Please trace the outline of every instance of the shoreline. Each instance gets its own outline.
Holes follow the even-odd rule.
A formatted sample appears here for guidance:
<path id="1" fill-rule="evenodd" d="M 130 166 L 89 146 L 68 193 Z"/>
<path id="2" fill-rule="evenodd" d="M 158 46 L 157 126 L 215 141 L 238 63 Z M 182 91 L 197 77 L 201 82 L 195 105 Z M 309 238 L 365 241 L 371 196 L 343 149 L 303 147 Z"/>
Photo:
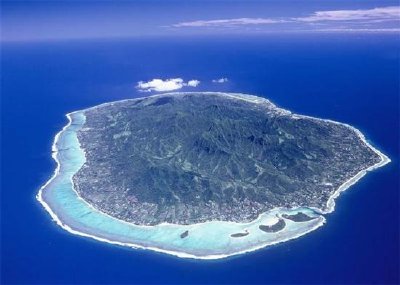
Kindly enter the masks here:
<path id="1" fill-rule="evenodd" d="M 356 132 L 362 142 L 379 156 L 382 159 L 377 163 L 362 170 L 345 182 L 337 189 L 333 193 L 329 198 L 326 205 L 326 210 L 309 207 L 304 207 L 286 208 L 278 207 L 263 213 L 259 214 L 257 218 L 248 222 L 240 223 L 229 221 L 219 221 L 227 224 L 242 225 L 248 225 L 258 222 L 268 213 L 275 211 L 292 211 L 301 209 L 310 210 L 320 214 L 318 217 L 318 223 L 301 233 L 290 236 L 285 239 L 271 242 L 250 247 L 247 249 L 229 254 L 218 254 L 204 255 L 200 256 L 184 252 L 174 251 L 156 247 L 142 245 L 110 239 L 94 235 L 74 229 L 60 219 L 43 197 L 43 191 L 60 175 L 64 174 L 60 172 L 61 168 L 61 163 L 58 158 L 59 151 L 57 148 L 57 144 L 62 134 L 70 128 L 73 123 L 73 115 L 79 113 L 83 114 L 87 110 L 121 102 L 139 100 L 150 97 L 145 97 L 123 100 L 101 104 L 96 106 L 81 110 L 72 112 L 67 114 L 68 124 L 59 132 L 55 136 L 52 146 L 52 158 L 56 161 L 57 166 L 51 178 L 40 188 L 36 198 L 50 215 L 57 224 L 65 230 L 73 234 L 90 238 L 111 244 L 119 245 L 137 249 L 146 249 L 185 258 L 204 259 L 220 259 L 235 255 L 242 254 L 297 238 L 310 232 L 322 226 L 327 221 L 323 215 L 334 211 L 336 198 L 343 192 L 349 188 L 362 178 L 366 173 L 385 165 L 391 161 L 388 157 L 368 143 L 363 134 L 357 129 L 347 124 L 325 119 L 321 119 L 302 115 L 294 114 L 289 111 L 282 108 L 278 107 L 267 99 L 255 96 L 239 93 L 203 92 L 174 92 L 154 95 L 150 98 L 179 94 L 180 95 L 200 93 L 205 94 L 215 94 L 258 104 L 267 102 L 278 111 L 282 112 L 295 118 L 304 118 L 316 120 L 320 120 L 343 125 Z M 162 226 L 183 226 L 198 227 L 216 221 L 209 221 L 187 225 L 164 223 L 152 226 L 142 225 L 137 225 L 118 219 L 100 211 L 84 200 L 76 191 L 71 177 L 72 189 L 76 196 L 93 210 L 114 220 L 138 227 L 151 228 Z M 249 95 L 250 99 L 244 97 Z M 84 149 L 80 149 L 84 154 Z"/>
<path id="2" fill-rule="evenodd" d="M 354 131 L 362 142 L 376 154 L 380 157 L 380 161 L 368 167 L 361 170 L 355 175 L 340 185 L 333 193 L 329 198 L 326 204 L 326 210 L 317 208 L 311 208 L 322 214 L 328 214 L 334 212 L 336 202 L 335 201 L 340 195 L 341 193 L 345 191 L 349 188 L 356 183 L 369 172 L 379 168 L 391 162 L 391 159 L 369 143 L 365 137 L 360 130 L 348 124 L 339 122 L 333 120 L 327 119 L 315 118 L 310 116 L 295 114 L 291 114 L 298 118 L 303 118 L 307 119 L 323 121 L 336 124 L 342 125 Z"/>

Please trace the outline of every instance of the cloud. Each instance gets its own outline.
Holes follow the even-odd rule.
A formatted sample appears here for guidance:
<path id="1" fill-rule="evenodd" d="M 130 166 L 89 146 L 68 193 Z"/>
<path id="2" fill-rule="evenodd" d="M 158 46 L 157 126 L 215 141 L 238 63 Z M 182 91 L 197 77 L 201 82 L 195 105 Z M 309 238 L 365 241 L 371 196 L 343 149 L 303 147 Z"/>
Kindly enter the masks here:
<path id="1" fill-rule="evenodd" d="M 348 33 L 355 32 L 375 33 L 400 33 L 400 28 L 381 28 L 383 29 L 377 28 L 348 28 L 344 27 L 342 28 L 338 27 L 340 28 L 333 28 L 319 29 L 316 31 L 325 32 L 350 32 Z"/>
<path id="2" fill-rule="evenodd" d="M 388 7 L 384 7 L 369 9 L 347 10 L 318 11 L 307 17 L 293 18 L 293 20 L 308 22 L 331 21 L 358 21 L 362 20 L 366 21 L 370 20 L 389 21 L 400 21 L 400 6 L 390 6 Z"/>
<path id="3" fill-rule="evenodd" d="M 197 87 L 200 83 L 200 81 L 198 80 L 189 80 L 186 85 L 192 87 Z"/>
<path id="4" fill-rule="evenodd" d="M 212 80 L 213 83 L 224 83 L 228 82 L 228 78 L 224 78 L 226 77 Z"/>
<path id="5" fill-rule="evenodd" d="M 186 22 L 183 22 L 171 25 L 171 27 L 181 28 L 182 27 L 212 27 L 229 26 L 252 25 L 261 25 L 279 23 L 283 22 L 280 20 L 266 18 L 235 18 L 231 19 L 227 19 L 209 20 L 202 20 Z"/>
<path id="6" fill-rule="evenodd" d="M 329 31 L 329 29 L 336 30 L 367 31 L 397 32 L 400 22 L 400 6 L 390 6 L 386 7 L 380 7 L 369 9 L 337 10 L 317 11 L 305 16 L 299 17 L 263 18 L 238 18 L 224 19 L 200 20 L 176 23 L 166 27 L 181 28 L 229 28 L 236 27 L 239 32 L 241 27 L 253 27 L 253 29 L 248 31 Z M 341 27 L 335 26 L 340 23 Z"/>
<path id="7" fill-rule="evenodd" d="M 160 79 L 153 79 L 149 81 L 145 82 L 143 81 L 139 81 L 136 86 L 137 89 L 142 92 L 146 92 L 157 91 L 157 92 L 168 91 L 176 90 L 180 89 L 185 86 L 195 87 L 199 85 L 201 81 L 197 80 L 190 80 L 186 82 L 181 78 L 172 78 L 164 80 Z"/>

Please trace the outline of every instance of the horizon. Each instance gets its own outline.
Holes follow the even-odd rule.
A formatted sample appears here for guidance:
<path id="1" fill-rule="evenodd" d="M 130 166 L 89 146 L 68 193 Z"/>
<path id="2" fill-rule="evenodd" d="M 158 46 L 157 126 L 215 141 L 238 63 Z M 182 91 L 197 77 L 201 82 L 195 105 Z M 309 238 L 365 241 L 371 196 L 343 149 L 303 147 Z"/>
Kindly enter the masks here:
<path id="1" fill-rule="evenodd" d="M 157 1 L 114 2 L 108 1 L 103 2 L 81 1 L 70 3 L 59 1 L 50 2 L 38 1 L 27 2 L 7 1 L 2 2 L 1 43 L 17 42 L 54 41 L 92 39 L 114 39 L 180 36 L 184 37 L 253 35 L 257 36 L 279 34 L 386 34 L 400 35 L 400 7 L 397 1 L 354 1 L 350 3 L 342 1 L 311 1 L 306 3 L 288 0 L 263 2 L 257 1 L 180 1 L 166 1 L 161 4 Z"/>

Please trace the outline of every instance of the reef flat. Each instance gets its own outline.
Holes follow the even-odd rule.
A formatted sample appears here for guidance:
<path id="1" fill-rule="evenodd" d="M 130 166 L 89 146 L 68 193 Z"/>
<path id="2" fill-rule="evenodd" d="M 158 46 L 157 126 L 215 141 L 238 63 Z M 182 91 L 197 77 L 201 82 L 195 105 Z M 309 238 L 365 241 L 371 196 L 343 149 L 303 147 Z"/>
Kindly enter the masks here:
<path id="1" fill-rule="evenodd" d="M 145 98 L 109 103 L 69 114 L 70 123 L 57 135 L 53 147 L 53 156 L 58 164 L 55 174 L 39 191 L 37 198 L 60 226 L 73 233 L 112 243 L 138 248 L 147 248 L 180 256 L 207 259 L 224 257 L 254 250 L 301 236 L 321 226 L 326 221 L 322 214 L 333 210 L 334 200 L 339 194 L 363 176 L 366 172 L 390 162 L 387 157 L 367 143 L 359 131 L 345 124 L 297 115 L 277 107 L 268 100 L 250 95 L 218 93 L 172 93 Z"/>

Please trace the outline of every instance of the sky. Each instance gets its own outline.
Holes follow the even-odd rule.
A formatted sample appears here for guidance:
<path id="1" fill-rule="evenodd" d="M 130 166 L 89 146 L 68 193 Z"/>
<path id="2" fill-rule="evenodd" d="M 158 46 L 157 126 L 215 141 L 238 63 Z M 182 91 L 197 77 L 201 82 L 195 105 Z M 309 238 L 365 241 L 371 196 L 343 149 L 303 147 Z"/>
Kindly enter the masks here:
<path id="1" fill-rule="evenodd" d="M 194 1 L 171 1 L 165 0 L 125 1 L 38 1 L 2 1 L 1 8 L 1 38 L 2 42 L 17 41 L 35 41 L 110 38 L 129 38 L 151 36 L 182 36 L 238 34 L 293 33 L 396 33 L 400 35 L 400 7 L 398 1 L 377 1 L 367 0 L 345 1 L 341 0 L 331 1 L 327 0 L 291 1 L 286 0 L 274 1 Z"/>

